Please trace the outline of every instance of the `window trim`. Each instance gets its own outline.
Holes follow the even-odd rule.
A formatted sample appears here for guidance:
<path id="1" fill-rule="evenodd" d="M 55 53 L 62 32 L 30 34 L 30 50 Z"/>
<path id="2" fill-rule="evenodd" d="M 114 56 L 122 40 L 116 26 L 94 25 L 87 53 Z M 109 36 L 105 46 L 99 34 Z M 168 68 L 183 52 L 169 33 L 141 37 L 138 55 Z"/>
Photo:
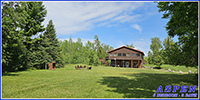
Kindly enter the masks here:
<path id="1" fill-rule="evenodd" d="M 122 56 L 125 57 L 126 57 L 126 53 L 123 53 Z M 125 54 L 125 55 L 124 56 L 124 54 Z"/>
<path id="2" fill-rule="evenodd" d="M 121 57 L 121 53 L 119 53 L 118 52 L 118 57 L 119 55 L 120 54 Z"/>

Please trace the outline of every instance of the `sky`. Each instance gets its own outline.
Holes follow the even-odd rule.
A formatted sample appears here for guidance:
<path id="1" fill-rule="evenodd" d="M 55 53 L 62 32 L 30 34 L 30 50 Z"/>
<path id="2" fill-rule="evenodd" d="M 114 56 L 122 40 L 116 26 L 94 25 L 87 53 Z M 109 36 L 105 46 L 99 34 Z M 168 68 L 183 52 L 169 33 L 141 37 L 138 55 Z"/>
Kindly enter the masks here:
<path id="1" fill-rule="evenodd" d="M 165 27 L 169 19 L 162 19 L 163 12 L 158 13 L 157 3 L 151 2 L 138 1 L 130 2 L 78 2 L 56 1 L 44 1 L 43 3 L 45 6 L 47 11 L 47 15 L 43 24 L 46 28 L 46 26 L 51 19 L 55 26 L 58 40 L 67 40 L 71 37 L 74 42 L 79 38 L 81 38 L 82 42 L 85 43 L 88 41 L 94 42 L 94 36 L 97 35 L 102 43 L 109 45 L 115 48 L 129 44 L 133 44 L 137 50 L 138 49 L 144 52 L 146 57 L 149 50 L 150 51 L 151 38 L 159 37 L 162 42 L 167 36 L 167 32 Z"/>

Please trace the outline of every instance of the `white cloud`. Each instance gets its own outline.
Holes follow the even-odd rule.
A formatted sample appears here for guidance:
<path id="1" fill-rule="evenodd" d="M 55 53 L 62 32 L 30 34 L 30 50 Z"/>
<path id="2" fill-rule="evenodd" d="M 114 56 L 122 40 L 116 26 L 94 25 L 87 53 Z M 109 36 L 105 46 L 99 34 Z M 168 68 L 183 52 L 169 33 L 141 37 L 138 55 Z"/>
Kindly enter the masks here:
<path id="1" fill-rule="evenodd" d="M 132 27 L 141 32 L 142 30 L 140 26 L 138 24 L 134 24 L 133 26 L 132 24 Z"/>
<path id="2" fill-rule="evenodd" d="M 131 44 L 132 42 L 135 47 L 135 49 L 139 49 L 139 50 L 144 52 L 145 56 L 149 56 L 147 54 L 149 50 L 150 52 L 150 45 L 151 43 L 149 39 L 140 39 L 135 41 L 130 41 L 129 45 L 130 44 Z"/>
<path id="3" fill-rule="evenodd" d="M 117 48 L 125 45 L 124 44 L 122 41 L 117 41 L 117 45 L 118 47 Z"/>
<path id="4" fill-rule="evenodd" d="M 58 35 L 59 34 L 72 34 L 80 31 L 89 30 L 95 27 L 104 26 L 108 25 L 106 26 L 110 27 L 115 25 L 112 25 L 117 23 L 132 22 L 137 22 L 142 15 L 140 14 L 133 14 L 133 11 L 137 9 L 142 7 L 144 3 L 142 2 L 56 2 L 44 1 L 44 4 L 48 12 L 47 11 L 47 16 L 45 21 L 44 24 L 45 26 L 48 22 L 48 21 L 52 19 L 56 27 Z"/>

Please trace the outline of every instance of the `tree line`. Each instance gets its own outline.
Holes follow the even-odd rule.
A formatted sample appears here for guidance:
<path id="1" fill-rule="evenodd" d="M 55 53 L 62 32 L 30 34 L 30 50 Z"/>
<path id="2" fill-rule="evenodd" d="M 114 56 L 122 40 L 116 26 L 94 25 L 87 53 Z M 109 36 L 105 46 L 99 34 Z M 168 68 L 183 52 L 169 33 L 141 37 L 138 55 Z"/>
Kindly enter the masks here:
<path id="1" fill-rule="evenodd" d="M 164 12 L 163 17 L 161 18 L 165 19 L 169 19 L 169 20 L 166 26 L 166 29 L 168 33 L 168 36 L 162 43 L 158 37 L 155 37 L 151 39 L 151 43 L 150 47 L 151 51 L 148 52 L 148 56 L 146 59 L 150 64 L 154 64 L 160 67 L 160 65 L 164 63 L 166 64 L 177 65 L 181 65 L 193 67 L 197 67 L 198 65 L 198 2 L 158 2 L 159 13 L 160 12 Z M 174 42 L 172 38 L 175 36 L 179 37 L 178 38 L 178 42 Z"/>
<path id="2" fill-rule="evenodd" d="M 2 11 L 1 15 L 2 23 L 2 71 L 3 73 L 13 71 L 17 71 L 29 69 L 41 69 L 46 67 L 48 63 L 55 62 L 57 63 L 57 67 L 62 67 L 63 63 L 60 56 L 61 51 L 58 40 L 56 36 L 56 32 L 52 21 L 51 19 L 45 29 L 42 23 L 45 19 L 47 12 L 43 4 L 43 2 L 3 2 L 1 3 Z"/>
<path id="3" fill-rule="evenodd" d="M 64 62 L 64 64 L 79 64 L 96 65 L 100 64 L 99 59 L 104 59 L 108 56 L 107 51 L 114 49 L 112 48 L 114 47 L 105 44 L 100 41 L 97 35 L 95 35 L 94 38 L 95 39 L 94 42 L 89 41 L 88 40 L 86 44 L 83 44 L 80 38 L 77 39 L 77 42 L 72 41 L 72 40 L 71 36 L 69 40 L 66 40 L 60 42 L 60 43 L 62 51 L 61 52 L 61 56 Z"/>

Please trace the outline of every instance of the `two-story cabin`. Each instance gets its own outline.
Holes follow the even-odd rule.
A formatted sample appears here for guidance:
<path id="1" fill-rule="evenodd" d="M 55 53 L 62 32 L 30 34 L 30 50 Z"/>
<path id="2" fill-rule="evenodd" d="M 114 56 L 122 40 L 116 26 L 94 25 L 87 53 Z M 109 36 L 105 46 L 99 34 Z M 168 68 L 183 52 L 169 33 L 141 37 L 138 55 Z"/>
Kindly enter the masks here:
<path id="1" fill-rule="evenodd" d="M 125 46 L 124 46 L 108 51 L 108 59 L 111 60 L 111 66 L 120 67 L 125 67 L 129 68 L 127 67 L 136 68 L 142 68 L 143 60 L 144 53 L 141 51 Z"/>

